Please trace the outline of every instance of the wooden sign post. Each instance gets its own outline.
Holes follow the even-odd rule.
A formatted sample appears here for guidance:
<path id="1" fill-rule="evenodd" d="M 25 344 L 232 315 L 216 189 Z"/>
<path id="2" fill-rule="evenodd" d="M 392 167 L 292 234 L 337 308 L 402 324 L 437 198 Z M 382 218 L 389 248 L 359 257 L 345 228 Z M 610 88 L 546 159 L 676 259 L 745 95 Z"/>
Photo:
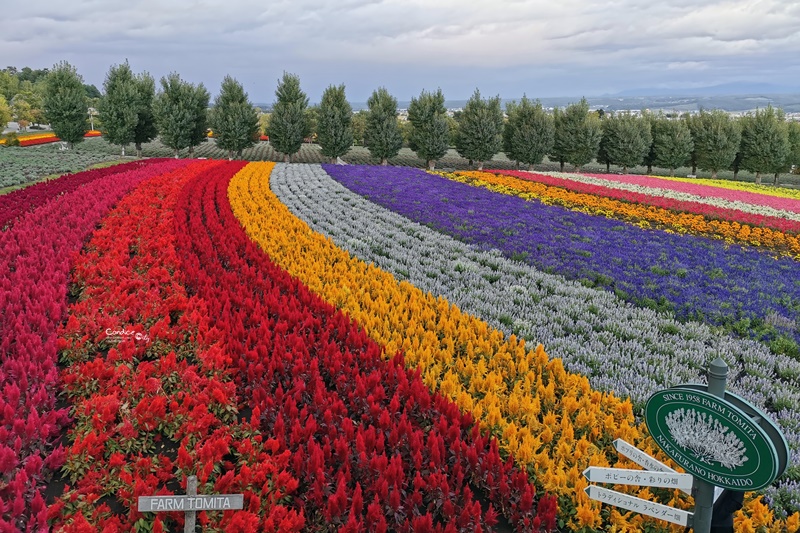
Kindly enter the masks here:
<path id="1" fill-rule="evenodd" d="M 188 476 L 187 481 L 187 495 L 139 496 L 138 501 L 138 512 L 145 512 L 183 511 L 185 515 L 185 522 L 184 533 L 195 533 L 196 523 L 196 513 L 200 511 L 231 510 L 243 510 L 243 494 L 197 495 L 197 476 Z"/>

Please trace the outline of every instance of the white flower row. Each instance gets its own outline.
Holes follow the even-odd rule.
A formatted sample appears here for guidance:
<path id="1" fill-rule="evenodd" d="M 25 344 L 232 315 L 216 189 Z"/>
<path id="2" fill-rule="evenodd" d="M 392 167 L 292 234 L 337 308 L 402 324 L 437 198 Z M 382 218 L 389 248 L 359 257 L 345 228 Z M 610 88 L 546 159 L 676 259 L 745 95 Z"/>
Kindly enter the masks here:
<path id="1" fill-rule="evenodd" d="M 786 219 L 800 222 L 800 213 L 739 201 L 699 195 L 667 189 L 631 184 L 579 174 L 555 172 L 534 172 L 531 176 L 538 174 L 575 181 L 588 184 L 637 193 L 712 206 L 722 208 L 738 210 L 743 212 Z"/>
<path id="2" fill-rule="evenodd" d="M 701 323 L 679 323 L 670 316 L 634 306 L 605 291 L 588 288 L 558 276 L 543 273 L 527 265 L 504 258 L 498 251 L 484 252 L 418 224 L 364 199 L 336 182 L 318 165 L 277 165 L 271 175 L 271 189 L 291 212 L 354 256 L 415 285 L 422 290 L 442 297 L 507 334 L 516 334 L 529 342 L 542 343 L 550 356 L 563 359 L 566 369 L 587 376 L 594 388 L 630 397 L 640 406 L 651 394 L 665 387 L 688 382 L 704 382 L 703 370 L 718 355 L 730 365 L 729 388 L 762 408 L 782 411 L 775 418 L 784 426 L 796 463 L 800 456 L 800 362 L 771 353 L 767 347 L 752 340 L 733 338 Z"/>

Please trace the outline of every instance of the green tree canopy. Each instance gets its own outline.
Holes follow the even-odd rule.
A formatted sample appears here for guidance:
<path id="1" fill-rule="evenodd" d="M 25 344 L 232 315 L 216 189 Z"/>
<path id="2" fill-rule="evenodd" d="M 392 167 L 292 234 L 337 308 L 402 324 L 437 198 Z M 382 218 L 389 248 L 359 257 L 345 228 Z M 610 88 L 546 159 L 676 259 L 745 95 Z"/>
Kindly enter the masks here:
<path id="1" fill-rule="evenodd" d="M 324 90 L 319 108 L 317 141 L 324 156 L 331 158 L 334 162 L 349 151 L 353 144 L 353 117 L 352 108 L 346 98 L 344 85 L 335 86 L 331 85 Z"/>
<path id="2" fill-rule="evenodd" d="M 365 141 L 372 156 L 379 159 L 382 165 L 388 165 L 388 159 L 397 155 L 402 145 L 403 141 L 397 121 L 397 101 L 385 88 L 381 87 L 373 92 L 368 101 L 368 111 L 365 130 Z"/>
<path id="3" fill-rule="evenodd" d="M 363 109 L 353 115 L 352 120 L 353 135 L 355 144 L 364 145 L 365 143 L 365 136 L 367 121 L 368 111 Z"/>
<path id="4" fill-rule="evenodd" d="M 690 161 L 694 145 L 687 121 L 671 119 L 662 116 L 655 119 L 652 126 L 654 159 L 653 163 L 657 166 L 670 169 L 670 175 L 674 175 L 674 170 Z"/>
<path id="5" fill-rule="evenodd" d="M 123 64 L 111 66 L 107 74 L 103 86 L 105 94 L 100 102 L 99 111 L 103 118 L 102 127 L 103 135 L 109 143 L 121 146 L 121 154 L 125 156 L 125 146 L 134 142 L 136 129 L 138 122 L 138 92 L 134 75 L 127 61 Z"/>
<path id="6" fill-rule="evenodd" d="M 242 85 L 232 77 L 226 76 L 222 82 L 220 92 L 215 98 L 214 105 L 209 115 L 209 121 L 218 147 L 228 152 L 230 160 L 235 152 L 240 157 L 243 150 L 255 144 L 258 137 L 259 128 L 258 115 Z"/>
<path id="7" fill-rule="evenodd" d="M 12 120 L 12 114 L 11 109 L 6 100 L 4 96 L 0 93 L 0 133 L 4 129 L 7 124 Z"/>
<path id="8" fill-rule="evenodd" d="M 171 73 L 168 77 L 161 77 L 161 89 L 155 99 L 154 108 L 156 119 L 162 142 L 168 147 L 173 149 L 177 159 L 180 149 L 189 148 L 192 154 L 192 148 L 200 143 L 205 137 L 207 118 L 207 111 L 210 95 L 201 83 L 196 86 L 182 80 L 177 73 Z"/>
<path id="9" fill-rule="evenodd" d="M 791 170 L 793 166 L 796 173 L 800 173 L 800 122 L 793 121 L 787 124 L 788 134 L 789 148 L 786 159 L 785 166 L 786 170 Z"/>
<path id="10" fill-rule="evenodd" d="M 88 129 L 88 107 L 81 77 L 77 72 L 76 68 L 66 62 L 60 62 L 47 74 L 46 91 L 44 102 L 45 115 L 55 134 L 71 148 L 74 144 L 83 141 L 84 136 Z"/>
<path id="11" fill-rule="evenodd" d="M 783 113 L 775 110 L 770 104 L 766 109 L 758 110 L 753 114 L 747 115 L 741 119 L 741 168 L 756 174 L 756 183 L 761 183 L 761 173 L 779 174 L 784 168 L 785 160 L 789 152 L 788 126 L 785 121 Z"/>
<path id="12" fill-rule="evenodd" d="M 540 101 L 532 102 L 524 95 L 519 104 L 512 102 L 505 107 L 508 118 L 503 131 L 503 145 L 506 156 L 515 161 L 528 165 L 530 170 L 536 164 L 540 164 L 547 153 L 552 150 L 554 139 L 554 124 L 553 117 L 544 111 Z"/>
<path id="13" fill-rule="evenodd" d="M 602 124 L 596 113 L 589 114 L 589 105 L 585 98 L 581 98 L 580 102 L 567 106 L 565 110 L 554 112 L 555 132 L 554 144 L 552 154 L 554 159 L 560 162 L 562 172 L 566 161 L 578 168 L 590 162 L 596 157 L 602 137 Z"/>
<path id="14" fill-rule="evenodd" d="M 435 162 L 447 153 L 449 142 L 449 127 L 446 117 L 446 109 L 444 105 L 444 97 L 440 88 L 434 93 L 423 90 L 418 98 L 412 98 L 408 110 L 408 119 L 412 127 L 409 142 L 409 146 L 416 152 L 417 156 L 426 161 L 427 167 L 432 170 L 435 166 Z"/>
<path id="15" fill-rule="evenodd" d="M 719 110 L 715 110 L 710 112 L 702 111 L 698 117 L 695 125 L 696 131 L 693 137 L 698 168 L 712 172 L 712 178 L 716 178 L 719 170 L 729 168 L 734 160 L 738 151 L 741 138 L 741 132 L 739 124 L 726 112 Z"/>
<path id="16" fill-rule="evenodd" d="M 299 76 L 284 72 L 283 77 L 279 82 L 276 92 L 276 102 L 273 108 L 267 131 L 271 143 L 277 152 L 284 153 L 284 161 L 288 162 L 291 156 L 298 152 L 304 140 L 310 133 L 306 112 L 308 101 L 306 94 L 301 90 Z"/>
<path id="17" fill-rule="evenodd" d="M 483 169 L 483 162 L 491 159 L 502 147 L 503 137 L 503 113 L 501 108 L 499 96 L 487 99 L 482 98 L 477 88 L 468 101 L 459 120 L 459 133 L 457 139 L 456 148 L 460 155 L 472 161 L 478 162 L 478 169 Z"/>
<path id="18" fill-rule="evenodd" d="M 649 122 L 629 112 L 618 112 L 605 117 L 602 122 L 603 143 L 606 156 L 609 162 L 623 167 L 623 173 L 627 173 L 629 167 L 641 164 L 650 149 L 652 139 Z"/>
<path id="19" fill-rule="evenodd" d="M 136 88 L 136 107 L 138 119 L 134 134 L 134 142 L 137 153 L 137 157 L 141 157 L 142 153 L 142 144 L 149 142 L 157 137 L 158 132 L 154 110 L 155 90 L 155 83 L 153 78 L 149 73 L 145 72 L 136 76 L 134 80 Z"/>

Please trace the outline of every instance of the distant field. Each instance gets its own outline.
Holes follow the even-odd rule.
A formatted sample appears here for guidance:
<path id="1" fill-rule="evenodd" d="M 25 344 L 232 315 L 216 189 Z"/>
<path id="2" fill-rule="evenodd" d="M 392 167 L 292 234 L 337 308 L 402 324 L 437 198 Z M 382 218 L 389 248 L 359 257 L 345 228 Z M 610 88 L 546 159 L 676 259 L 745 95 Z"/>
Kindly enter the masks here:
<path id="1" fill-rule="evenodd" d="M 98 162 L 120 159 L 120 147 L 108 143 L 103 139 L 87 139 L 70 151 L 60 151 L 55 144 L 21 148 L 17 147 L 0 148 L 0 189 L 26 183 L 48 175 L 80 170 Z M 267 142 L 261 142 L 243 152 L 243 159 L 250 161 L 282 161 L 283 157 Z M 293 162 L 312 163 L 324 163 L 329 162 L 321 153 L 318 144 L 304 144 L 293 158 Z M 452 148 L 437 164 L 438 169 L 470 170 L 469 161 L 462 157 Z M 409 148 L 403 148 L 397 156 L 388 160 L 391 165 L 423 168 L 426 162 L 419 158 Z M 342 159 L 348 164 L 376 164 L 377 160 L 371 157 L 367 148 L 355 145 Z M 227 152 L 217 148 L 212 138 L 194 149 L 194 157 L 201 158 L 227 159 Z M 143 157 L 173 157 L 173 151 L 157 140 L 143 145 Z M 514 163 L 500 153 L 483 165 L 487 169 L 507 169 L 516 167 Z M 791 188 L 800 188 L 800 175 L 781 174 L 780 185 Z M 605 166 L 592 163 L 581 168 L 585 172 L 605 172 Z M 536 166 L 536 170 L 559 170 L 559 165 L 546 160 L 540 165 Z M 755 176 L 746 172 L 740 172 L 737 180 L 755 182 Z M 691 168 L 683 167 L 675 170 L 675 176 L 685 176 L 691 173 Z M 629 169 L 632 174 L 646 174 L 646 167 L 639 166 Z M 719 179 L 732 179 L 734 174 L 728 170 L 719 173 Z M 666 169 L 654 169 L 654 175 L 670 175 Z M 698 171 L 698 179 L 710 178 L 710 172 Z M 763 176 L 763 183 L 772 183 L 772 176 Z M 188 150 L 181 150 L 180 157 L 188 157 Z M 620 168 L 612 166 L 611 172 L 621 172 Z M 130 145 L 126 151 L 130 154 L 134 149 Z M 565 170 L 574 170 L 568 166 Z"/>

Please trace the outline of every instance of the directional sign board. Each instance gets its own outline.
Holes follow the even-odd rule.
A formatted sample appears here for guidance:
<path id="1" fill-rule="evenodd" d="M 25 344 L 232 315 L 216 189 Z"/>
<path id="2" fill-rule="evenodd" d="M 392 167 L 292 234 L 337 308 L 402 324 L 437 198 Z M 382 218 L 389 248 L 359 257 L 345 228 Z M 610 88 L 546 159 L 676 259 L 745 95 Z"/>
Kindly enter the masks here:
<path id="1" fill-rule="evenodd" d="M 613 444 L 618 453 L 626 457 L 635 463 L 650 471 L 674 473 L 677 472 L 673 469 L 622 439 L 619 438 L 613 441 Z M 679 489 L 687 494 L 691 494 L 691 487 L 684 489 Z"/>
<path id="2" fill-rule="evenodd" d="M 595 467 L 588 467 L 582 474 L 591 482 L 669 488 L 687 490 L 691 490 L 693 482 L 693 477 L 689 474 L 674 473 L 613 468 Z"/>
<path id="3" fill-rule="evenodd" d="M 206 496 L 200 495 L 195 496 L 183 495 L 148 496 L 140 496 L 138 499 L 138 512 L 189 511 L 234 510 L 243 509 L 243 494 L 218 494 Z"/>
<path id="4" fill-rule="evenodd" d="M 663 520 L 683 526 L 690 526 L 693 513 L 663 505 L 615 491 L 607 489 L 595 485 L 591 485 L 583 489 L 590 498 L 611 505 Z"/>

